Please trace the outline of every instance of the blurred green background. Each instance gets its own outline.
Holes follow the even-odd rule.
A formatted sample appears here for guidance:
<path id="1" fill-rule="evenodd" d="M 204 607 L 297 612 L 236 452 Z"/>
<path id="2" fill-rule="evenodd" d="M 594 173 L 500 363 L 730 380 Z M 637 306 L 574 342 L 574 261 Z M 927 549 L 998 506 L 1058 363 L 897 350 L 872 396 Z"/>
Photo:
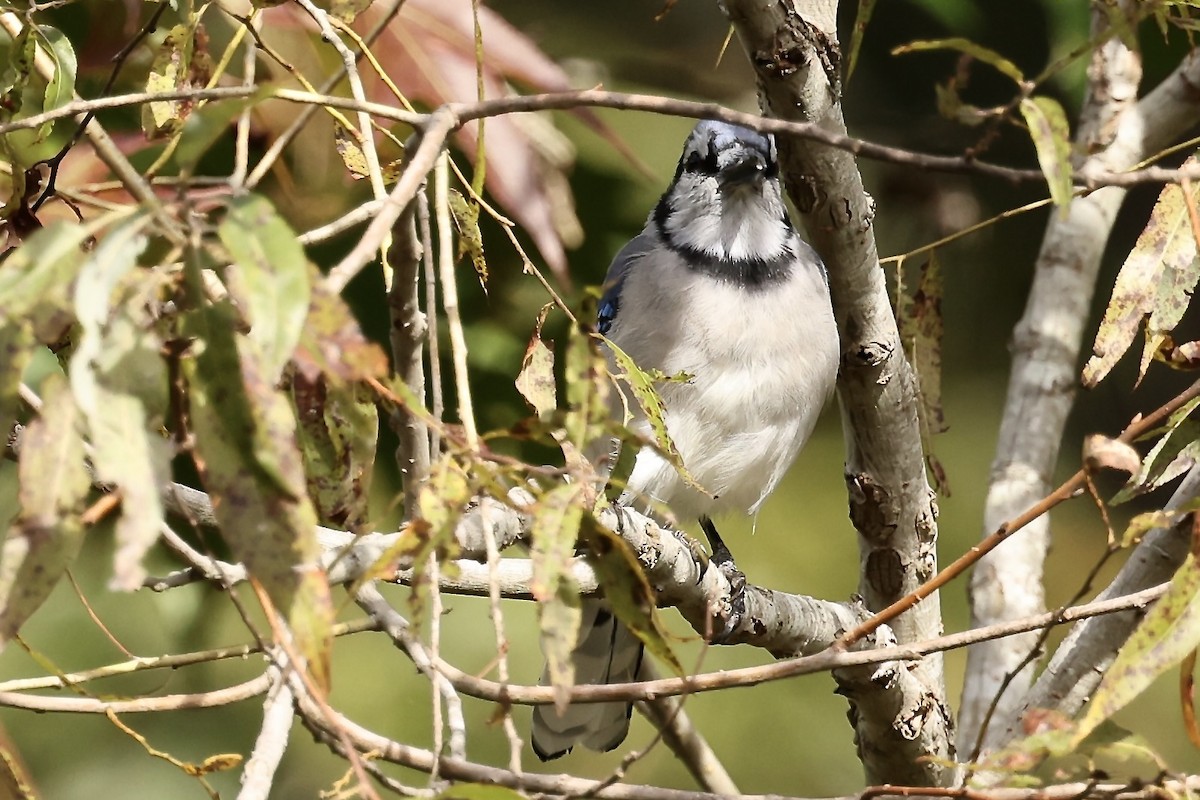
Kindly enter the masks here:
<path id="1" fill-rule="evenodd" d="M 1006 386 L 1009 333 L 1021 312 L 1046 215 L 1044 210 L 1006 221 L 939 251 L 946 279 L 944 401 L 950 430 L 934 442 L 954 493 L 940 498 L 941 562 L 949 562 L 979 538 L 982 506 Z M 964 36 L 1000 51 L 1031 74 L 1087 38 L 1087 4 L 1081 0 L 1015 0 L 1005 3 L 963 3 L 958 0 L 895 0 L 879 4 L 846 96 L 845 114 L 853 134 L 890 145 L 953 154 L 974 143 L 978 133 L 937 117 L 933 86 L 954 73 L 953 53 L 890 56 L 891 47 L 915 39 Z M 567 67 L 578 85 L 704 99 L 754 111 L 754 80 L 735 41 L 717 64 L 727 27 L 714 3 L 680 2 L 658 22 L 659 0 L 615 0 L 601 6 L 552 0 L 501 0 L 490 5 Z M 827 675 L 693 697 L 686 706 L 744 792 L 822 795 L 854 792 L 863 785 L 845 709 Z M 756 520 L 728 520 L 721 526 L 751 582 L 832 599 L 849 599 L 857 583 L 857 550 L 842 479 L 843 450 L 836 411 L 831 407 L 798 464 Z M 653 181 L 639 175 L 595 133 L 569 114 L 555 117 L 579 150 L 571 182 L 587 241 L 569 256 L 575 289 L 600 283 L 611 255 L 637 230 L 672 174 L 689 122 L 644 114 L 598 112 L 657 174 Z M 47 798 L 203 797 L 202 790 L 170 764 L 152 758 L 103 718 L 0 710 L 0 719 Z M 112 539 L 101 530 L 91 536 L 74 574 L 96 613 L 128 650 L 148 656 L 244 642 L 248 635 L 229 599 L 203 586 L 119 596 L 106 591 Z M 502 234 L 485 227 L 492 277 L 486 295 L 464 266 L 461 282 L 477 410 L 484 430 L 506 427 L 526 414 L 511 383 L 544 293 L 521 269 Z M 863 162 L 866 185 L 878 203 L 876 230 L 881 254 L 892 256 L 1045 194 L 1042 186 L 1021 187 Z M 429 687 L 382 635 L 363 634 L 337 642 L 332 704 L 379 733 L 424 747 L 432 743 Z M 155 746 L 189 762 L 227 751 L 249 754 L 262 712 L 257 698 L 232 708 L 124 718 Z M 1094 392 L 1081 394 L 1062 448 L 1060 475 L 1075 471 L 1083 434 L 1118 431 L 1135 412 L 1152 409 L 1191 379 L 1157 367 L 1135 392 L 1127 363 Z M 72 670 L 124 659 L 87 616 L 69 584 L 64 584 L 22 631 L 24 641 L 60 669 Z M 1106 532 L 1095 507 L 1079 499 L 1055 512 L 1049 603 L 1068 601 L 1105 547 Z M 1172 674 L 1117 718 L 1144 736 L 1175 770 L 1200 771 L 1200 758 L 1184 738 Z M 261 659 L 251 659 L 112 680 L 88 689 L 107 694 L 188 692 L 227 685 L 261 672 Z M 468 672 L 488 669 L 496 651 L 485 602 L 446 597 L 444 656 Z M 273 797 L 313 797 L 344 772 L 345 766 L 297 725 Z M 60 22 L 77 43 L 85 30 L 93 51 L 121 41 L 125 5 L 99 0 L 63 10 Z M 535 682 L 541 664 L 532 605 L 513 601 L 504 605 L 512 680 Z M 1111 244 L 1095 306 L 1097 320 L 1120 262 L 1143 224 L 1158 190 L 1133 190 Z M 665 612 L 685 663 L 709 670 L 765 663 L 770 656 L 752 648 L 711 648 L 706 653 L 671 611 Z M 486 763 L 506 763 L 506 742 L 489 705 L 467 700 L 470 756 Z M 694 784 L 660 745 L 628 770 L 627 781 L 689 788 Z M 1182 37 L 1143 30 L 1148 87 L 1167 73 L 1187 49 Z M 524 765 L 531 770 L 603 777 L 619 764 L 620 754 L 577 753 L 544 767 L 527 751 Z M 368 328 L 381 339 L 387 331 L 377 274 L 355 282 L 350 296 Z M 976 64 L 966 98 L 980 106 L 1008 101 L 1012 84 Z M 1035 164 L 1025 133 L 1009 128 L 987 154 L 991 161 Z M 1045 87 L 1073 114 L 1082 92 L 1083 63 L 1077 63 Z M 0 680 L 45 673 L 45 667 L 14 644 L 0 657 Z M 947 631 L 968 625 L 964 581 L 941 593 Z M 327 218 L 328 209 L 276 185 L 274 199 L 301 218 Z M 377 483 L 378 530 L 387 528 L 396 478 L 384 467 Z M 965 653 L 947 656 L 952 701 L 957 701 Z M 649 725 L 636 716 L 628 746 L 641 747 L 652 737 Z M 11 467 L 0 467 L 0 505 L 12 507 Z M 210 778 L 226 797 L 236 793 L 235 773 Z M 157 552 L 150 571 L 162 574 L 176 565 Z M 404 609 L 406 590 L 389 586 L 388 594 Z M 316 255 L 334 259 L 347 238 Z M 528 710 L 516 709 L 518 727 L 527 733 Z M 425 778 L 394 770 L 419 786 Z M 346 202 L 363 188 L 346 185 Z M 385 434 L 381 454 L 394 446 Z"/>

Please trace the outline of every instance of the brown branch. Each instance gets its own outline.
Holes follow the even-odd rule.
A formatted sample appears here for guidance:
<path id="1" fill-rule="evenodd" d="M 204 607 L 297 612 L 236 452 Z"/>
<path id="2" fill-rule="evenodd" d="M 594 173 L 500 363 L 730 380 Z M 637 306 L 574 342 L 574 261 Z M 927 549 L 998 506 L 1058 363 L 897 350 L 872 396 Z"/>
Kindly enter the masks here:
<path id="1" fill-rule="evenodd" d="M 591 107 L 638 111 L 680 117 L 715 119 L 731 122 L 763 132 L 820 143 L 865 158 L 929 171 L 990 177 L 1012 183 L 1043 183 L 1047 179 L 1041 170 L 1006 166 L 983 161 L 967 156 L 943 156 L 902 149 L 830 131 L 817 124 L 764 117 L 711 103 L 693 102 L 658 96 L 591 90 L 518 96 L 467 103 L 450 102 L 429 114 L 421 114 L 383 104 L 319 93 L 280 88 L 231 86 L 157 92 L 139 92 L 70 102 L 51 111 L 0 124 L 0 135 L 22 129 L 31 129 L 59 119 L 97 111 L 171 100 L 210 100 L 239 99 L 257 95 L 316 108 L 321 106 L 365 113 L 375 117 L 405 123 L 424 130 L 426 136 L 439 118 L 456 117 L 456 121 L 442 139 L 468 121 L 509 114 Z M 1106 186 L 1127 187 L 1144 184 L 1180 183 L 1183 179 L 1200 180 L 1200 167 L 1172 169 L 1149 167 L 1130 171 L 1114 171 L 1092 168 L 1073 172 L 1074 185 L 1089 192 Z"/>
<path id="2" fill-rule="evenodd" d="M 631 702 L 756 685 L 799 676 L 848 668 L 915 660 L 930 654 L 963 648 L 972 644 L 1043 628 L 1146 607 L 1161 597 L 1167 588 L 1164 584 L 1134 594 L 1057 610 L 1026 618 L 934 638 L 924 642 L 849 652 L 828 649 L 817 654 L 778 661 L 769 664 L 680 677 L 612 684 L 574 686 L 569 689 L 569 703 Z M 505 684 L 477 677 L 439 659 L 429 663 L 463 694 L 488 701 L 521 705 L 548 705 L 555 701 L 554 688 L 545 686 Z M 404 646 L 404 638 L 397 638 L 397 642 Z"/>

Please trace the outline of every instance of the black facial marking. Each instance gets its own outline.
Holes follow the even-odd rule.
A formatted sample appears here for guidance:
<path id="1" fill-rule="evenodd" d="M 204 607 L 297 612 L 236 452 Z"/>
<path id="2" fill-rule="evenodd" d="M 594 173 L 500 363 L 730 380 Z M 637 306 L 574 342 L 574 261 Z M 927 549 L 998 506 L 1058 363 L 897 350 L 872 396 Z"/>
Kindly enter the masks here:
<path id="1" fill-rule="evenodd" d="M 717 154 L 710 144 L 703 153 L 697 151 L 693 151 L 686 154 L 684 167 L 686 171 L 699 174 L 713 176 L 717 175 L 719 171 L 719 166 Z"/>
<path id="2" fill-rule="evenodd" d="M 667 228 L 666 222 L 671 212 L 668 196 L 664 195 L 655 208 L 653 219 L 658 234 L 669 249 L 678 254 L 689 268 L 718 280 L 751 289 L 759 289 L 784 280 L 790 275 L 795 261 L 795 254 L 791 247 L 784 247 L 779 254 L 770 258 L 744 258 L 736 259 L 718 256 L 676 241 Z M 789 229 L 790 224 L 785 217 L 784 222 Z"/>

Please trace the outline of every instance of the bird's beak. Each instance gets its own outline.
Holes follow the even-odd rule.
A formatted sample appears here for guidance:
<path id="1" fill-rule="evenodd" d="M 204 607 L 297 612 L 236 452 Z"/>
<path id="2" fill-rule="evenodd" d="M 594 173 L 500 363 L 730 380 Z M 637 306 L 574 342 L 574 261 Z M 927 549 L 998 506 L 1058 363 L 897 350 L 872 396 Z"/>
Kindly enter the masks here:
<path id="1" fill-rule="evenodd" d="M 719 176 L 719 182 L 722 188 L 731 188 L 759 183 L 766 173 L 766 162 L 762 155 L 752 150 L 745 150 L 737 155 L 735 159 L 721 170 Z"/>

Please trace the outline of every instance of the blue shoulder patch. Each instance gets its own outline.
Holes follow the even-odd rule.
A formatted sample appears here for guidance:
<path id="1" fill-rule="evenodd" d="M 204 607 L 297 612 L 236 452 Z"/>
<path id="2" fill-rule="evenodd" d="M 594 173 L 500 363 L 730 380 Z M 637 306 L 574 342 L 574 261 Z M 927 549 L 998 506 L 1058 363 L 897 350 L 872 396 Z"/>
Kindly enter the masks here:
<path id="1" fill-rule="evenodd" d="M 605 336 L 611 328 L 619 309 L 619 295 L 620 283 L 610 289 L 603 297 L 598 308 L 597 319 L 597 330 Z"/>

